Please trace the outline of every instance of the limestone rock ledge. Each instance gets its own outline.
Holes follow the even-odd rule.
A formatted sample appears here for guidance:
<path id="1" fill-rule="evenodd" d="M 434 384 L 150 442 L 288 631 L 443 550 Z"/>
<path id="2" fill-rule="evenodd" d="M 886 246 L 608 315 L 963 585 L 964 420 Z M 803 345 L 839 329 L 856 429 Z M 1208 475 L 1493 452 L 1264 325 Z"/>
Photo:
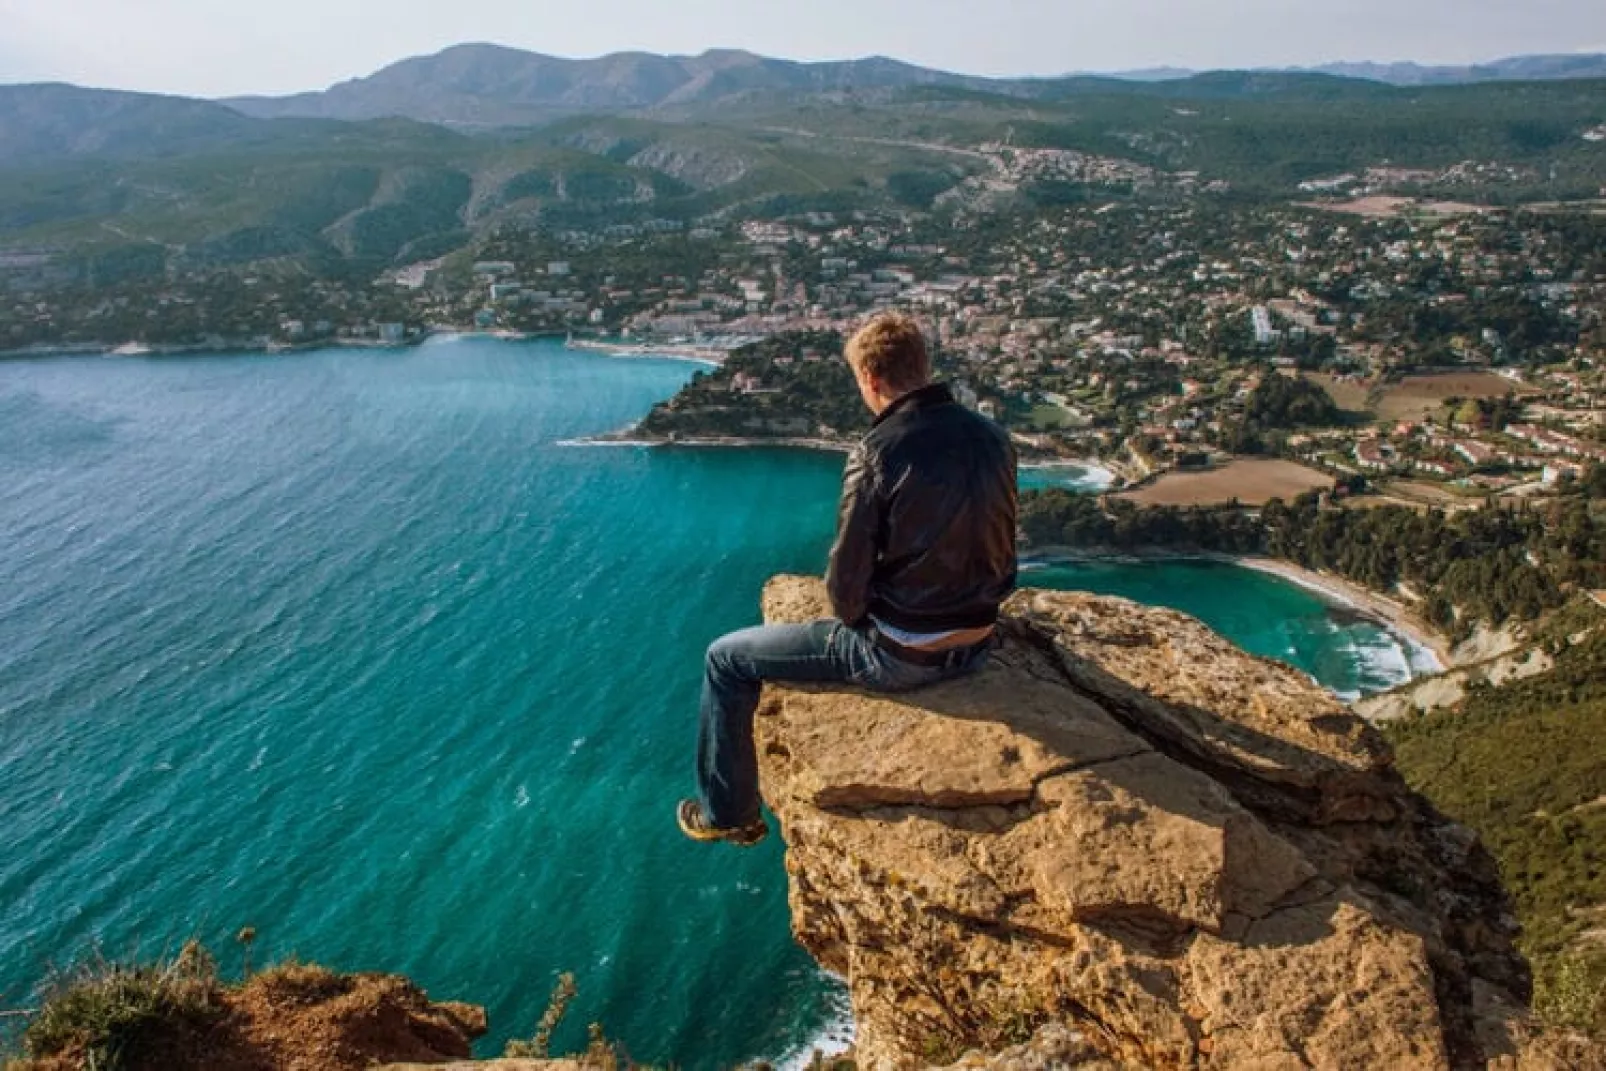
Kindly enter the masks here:
<path id="1" fill-rule="evenodd" d="M 1164 1068 L 1449 1068 L 1546 1066 L 1526 1042 L 1530 976 L 1513 943 L 1516 925 L 1492 861 L 1470 832 L 1441 816 L 1392 771 L 1387 747 L 1372 728 L 1298 670 L 1242 652 L 1188 616 L 1112 598 L 1024 589 L 1008 602 L 993 662 L 979 675 L 898 697 L 840 688 L 770 687 L 756 720 L 764 795 L 783 827 L 794 934 L 822 965 L 847 979 L 858 1027 L 860 1068 L 936 1066 L 1134 1066 Z M 813 578 L 776 577 L 764 592 L 766 620 L 796 623 L 828 615 L 822 584 Z"/>

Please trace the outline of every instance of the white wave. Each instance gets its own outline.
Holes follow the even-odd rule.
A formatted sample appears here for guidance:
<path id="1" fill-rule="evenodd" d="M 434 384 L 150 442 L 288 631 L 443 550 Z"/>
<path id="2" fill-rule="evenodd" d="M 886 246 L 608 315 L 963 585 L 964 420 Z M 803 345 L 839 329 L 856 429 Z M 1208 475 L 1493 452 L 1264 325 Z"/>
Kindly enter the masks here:
<path id="1" fill-rule="evenodd" d="M 1412 677 L 1438 674 L 1444 672 L 1446 668 L 1438 654 L 1428 646 L 1409 636 L 1401 636 L 1400 639 L 1406 651 Z"/>
<path id="2" fill-rule="evenodd" d="M 716 368 L 720 366 L 720 361 L 710 357 L 701 356 L 671 349 L 665 350 L 655 349 L 649 346 L 637 347 L 617 347 L 609 345 L 580 345 L 570 344 L 566 348 L 573 352 L 577 352 L 617 359 L 648 359 L 681 361 Z"/>
<path id="3" fill-rule="evenodd" d="M 644 359 L 674 361 L 696 364 L 704 367 L 713 368 L 720 368 L 720 362 L 712 359 L 683 354 L 659 352 L 616 352 L 601 354 L 605 356 L 620 359 Z"/>
<path id="4" fill-rule="evenodd" d="M 1101 492 L 1109 489 L 1115 478 L 1115 473 L 1096 462 L 1087 460 L 1032 463 L 1020 466 L 1023 472 L 1033 472 L 1049 474 L 1070 470 L 1078 473 L 1075 477 L 1066 481 L 1066 485 L 1082 491 Z"/>
<path id="5" fill-rule="evenodd" d="M 637 440 L 598 438 L 581 438 L 577 439 L 558 440 L 554 445 L 561 447 L 626 447 L 645 448 L 656 447 L 662 444 L 648 440 Z"/>
<path id="6" fill-rule="evenodd" d="M 1410 640 L 1380 627 L 1375 639 L 1361 638 L 1351 632 L 1345 652 L 1355 669 L 1358 687 L 1354 689 L 1333 690 L 1344 702 L 1354 702 L 1365 695 L 1383 692 L 1413 679 L 1421 672 L 1414 663 Z"/>
<path id="7" fill-rule="evenodd" d="M 815 1035 L 786 1052 L 774 1065 L 781 1071 L 804 1071 L 811 1065 L 815 1051 L 827 1057 L 843 1054 L 854 1045 L 856 1030 L 846 989 L 834 989 L 830 996 L 830 1016 L 825 1024 Z"/>
<path id="8" fill-rule="evenodd" d="M 1405 676 L 1394 684 L 1403 683 L 1418 676 L 1442 673 L 1446 668 L 1435 651 L 1417 638 L 1373 610 L 1357 601 L 1341 589 L 1324 583 L 1303 570 L 1286 570 L 1253 560 L 1237 561 L 1238 566 L 1276 577 L 1312 593 L 1326 603 L 1353 611 L 1375 625 L 1393 644 L 1405 662 Z"/>

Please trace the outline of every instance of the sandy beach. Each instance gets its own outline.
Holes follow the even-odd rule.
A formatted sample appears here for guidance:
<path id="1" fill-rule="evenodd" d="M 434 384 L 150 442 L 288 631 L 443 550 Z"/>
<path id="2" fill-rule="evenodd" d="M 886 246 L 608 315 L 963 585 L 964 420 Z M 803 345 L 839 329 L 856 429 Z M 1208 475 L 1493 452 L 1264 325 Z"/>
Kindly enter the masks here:
<path id="1" fill-rule="evenodd" d="M 1291 562 L 1265 558 L 1228 558 L 1241 566 L 1280 577 L 1314 592 L 1329 600 L 1378 620 L 1390 630 L 1432 655 L 1441 671 L 1454 665 L 1453 647 L 1448 638 L 1423 619 L 1411 608 L 1396 600 L 1372 591 L 1343 578 L 1306 569 Z"/>
<path id="2" fill-rule="evenodd" d="M 1373 620 L 1423 656 L 1413 660 L 1413 664 L 1435 663 L 1434 672 L 1450 668 L 1456 663 L 1450 640 L 1404 604 L 1369 590 L 1343 578 L 1309 570 L 1288 561 L 1258 557 L 1238 557 L 1224 554 L 1162 550 L 1114 551 L 1062 546 L 1045 546 L 1024 550 L 1021 555 L 1022 564 L 1045 564 L 1118 560 L 1151 561 L 1203 560 L 1233 564 L 1275 576 L 1304 588 L 1335 604 Z"/>
<path id="3" fill-rule="evenodd" d="M 568 348 L 618 357 L 637 357 L 678 359 L 713 365 L 720 365 L 729 354 L 726 350 L 690 345 L 665 345 L 641 343 L 614 343 L 582 339 L 572 339 L 567 342 Z"/>
<path id="4" fill-rule="evenodd" d="M 764 447 L 803 449 L 846 454 L 852 449 L 853 443 L 845 441 L 798 437 L 721 437 L 699 438 L 639 438 L 635 428 L 631 427 L 615 434 L 608 434 L 586 438 L 560 441 L 559 446 L 629 446 L 658 448 L 669 447 L 692 447 L 701 448 L 718 447 L 741 448 Z"/>

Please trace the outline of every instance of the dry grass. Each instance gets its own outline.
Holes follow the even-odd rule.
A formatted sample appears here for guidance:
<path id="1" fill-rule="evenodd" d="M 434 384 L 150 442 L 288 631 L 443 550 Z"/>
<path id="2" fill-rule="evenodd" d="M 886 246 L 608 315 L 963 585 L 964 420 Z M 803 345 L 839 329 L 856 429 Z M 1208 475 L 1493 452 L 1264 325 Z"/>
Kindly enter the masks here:
<path id="1" fill-rule="evenodd" d="M 1400 507 L 1412 509 L 1420 512 L 1429 508 L 1424 503 L 1401 497 L 1396 497 L 1384 494 L 1370 494 L 1349 497 L 1343 500 L 1344 507 L 1354 509 L 1370 509 L 1386 507 Z"/>
<path id="2" fill-rule="evenodd" d="M 1389 218 L 1395 216 L 1403 208 L 1413 203 L 1410 198 L 1391 196 L 1371 196 L 1347 201 L 1313 202 L 1300 203 L 1300 207 L 1373 218 Z"/>
<path id="3" fill-rule="evenodd" d="M 1447 398 L 1497 398 L 1516 390 L 1516 385 L 1503 377 L 1490 372 L 1462 372 L 1456 373 L 1410 376 L 1386 388 L 1375 409 L 1379 418 L 1387 421 L 1418 420 L 1438 412 Z"/>
<path id="4" fill-rule="evenodd" d="M 1364 413 L 1368 411 L 1370 388 L 1370 383 L 1356 381 L 1352 379 L 1341 379 L 1329 373 L 1305 373 L 1302 378 L 1322 388 L 1332 397 L 1341 410 L 1356 413 Z"/>
<path id="5" fill-rule="evenodd" d="M 1346 201 L 1300 203 L 1302 207 L 1372 218 L 1392 218 L 1409 212 L 1438 217 L 1485 213 L 1487 209 L 1477 205 L 1448 201 L 1421 202 L 1409 197 L 1386 195 L 1375 195 Z"/>
<path id="6" fill-rule="evenodd" d="M 1311 490 L 1331 488 L 1334 482 L 1331 477 L 1292 462 L 1277 460 L 1238 460 L 1218 469 L 1203 472 L 1169 473 L 1147 487 L 1118 496 L 1146 506 L 1159 505 L 1185 506 L 1226 504 L 1234 500 L 1246 505 L 1260 505 L 1274 498 L 1289 500 Z"/>
<path id="7" fill-rule="evenodd" d="M 1395 480 L 1388 483 L 1386 490 L 1391 496 L 1405 500 L 1412 504 L 1418 504 L 1446 510 L 1470 510 L 1480 508 L 1483 496 L 1479 493 L 1462 493 L 1443 484 L 1411 480 Z"/>
<path id="8" fill-rule="evenodd" d="M 151 964 L 120 964 L 98 956 L 57 977 L 47 986 L 41 1011 L 27 1026 L 22 1039 L 27 1057 L 45 1067 L 85 1067 L 105 1071 L 121 1071 L 181 1065 L 197 1039 L 225 1015 L 224 993 L 212 958 L 197 942 L 189 942 L 176 957 Z"/>
<path id="9" fill-rule="evenodd" d="M 435 1003 L 404 978 L 371 974 L 341 975 L 314 965 L 291 962 L 272 967 L 235 986 L 219 981 L 212 957 L 193 941 L 177 957 L 148 965 L 112 963 L 98 958 L 61 976 L 46 992 L 43 1006 L 23 1033 L 24 1059 L 3 1064 L 7 1071 L 295 1071 L 355 1071 L 393 1062 L 437 1063 L 470 1057 L 472 1039 L 486 1032 L 484 1010 L 454 1003 Z"/>

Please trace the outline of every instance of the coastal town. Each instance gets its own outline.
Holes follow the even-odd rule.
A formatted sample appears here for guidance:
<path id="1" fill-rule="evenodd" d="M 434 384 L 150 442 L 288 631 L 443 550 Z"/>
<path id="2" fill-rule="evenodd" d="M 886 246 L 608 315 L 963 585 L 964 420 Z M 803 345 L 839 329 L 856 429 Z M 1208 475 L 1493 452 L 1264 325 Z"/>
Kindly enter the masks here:
<path id="1" fill-rule="evenodd" d="M 678 8 L 575 11 L 589 58 L 556 10 L 371 10 L 338 1 L 244 20 L 31 10 L 0 48 L 16 84 L 0 84 L 0 413 L 3 417 L 0 808 L 15 831 L 0 876 L 0 1071 L 329 1071 L 513 1064 L 619 1068 L 1413 1067 L 1606 1069 L 1606 160 L 1606 54 L 1585 54 L 1606 8 L 1363 19 L 1355 11 L 999 5 L 970 12 Z M 920 434 L 887 451 L 908 412 L 844 359 L 855 331 L 888 312 L 919 324 L 937 381 L 1008 434 L 921 393 L 987 442 L 987 491 Z M 871 677 L 788 685 L 748 630 L 763 621 L 886 662 L 967 674 L 882 696 Z M 958 612 L 891 613 L 912 554 L 935 592 L 985 556 L 988 591 Z M 759 784 L 765 817 L 727 828 L 707 792 L 729 743 Z M 763 718 L 720 715 L 708 692 L 739 647 Z M 403 40 L 439 47 L 362 75 L 354 66 Z M 1120 17 L 1138 54 L 1124 71 L 1099 22 Z M 212 65 L 240 85 L 184 85 Z M 941 36 L 959 71 L 926 67 Z"/>
<path id="2" fill-rule="evenodd" d="M 757 339 L 808 332 L 842 334 L 874 310 L 901 309 L 926 322 L 962 397 L 1009 425 L 1027 448 L 1042 455 L 1103 458 L 1129 484 L 1216 470 L 1239 454 L 1281 458 L 1335 478 L 1366 476 L 1392 499 L 1448 507 L 1473 506 L 1490 494 L 1528 496 L 1582 477 L 1589 463 L 1606 460 L 1605 275 L 1597 222 L 1538 214 L 1356 215 L 1343 203 L 1231 212 L 1113 202 L 1037 218 L 1014 229 L 979 220 L 945 231 L 908 221 L 840 220 L 818 214 L 787 221 L 747 222 L 732 235 L 616 236 L 634 254 L 712 244 L 703 271 L 625 280 L 565 261 L 536 266 L 517 256 L 472 264 L 487 303 L 475 312 L 480 327 L 556 327 L 555 316 L 618 346 L 683 348 L 715 357 Z M 795 411 L 776 411 L 801 367 L 826 356 L 820 347 L 803 346 L 720 380 L 732 396 L 717 407 L 746 413 L 749 434 L 832 436 L 838 429 Z M 1233 491 L 1243 500 L 1306 490 L 1304 472 L 1258 464 L 1246 486 L 1203 476 L 1189 483 Z M 1298 382 L 1323 401 L 1306 414 L 1262 413 L 1255 406 L 1272 377 Z M 579 254 L 592 264 L 608 262 L 606 238 Z M 529 273 L 546 281 L 544 290 L 516 281 Z"/>
<path id="3" fill-rule="evenodd" d="M 670 219 L 584 232 L 502 231 L 460 254 L 387 272 L 378 280 L 333 282 L 263 265 L 105 291 L 92 304 L 13 270 L 0 311 L 0 338 L 15 348 L 128 345 L 124 353 L 184 344 L 272 349 L 322 344 L 397 345 L 443 329 L 555 335 L 617 351 L 682 353 L 717 360 L 760 339 L 841 335 L 878 309 L 906 310 L 928 325 L 944 371 L 966 401 L 1007 424 L 1033 456 L 1094 458 L 1159 502 L 1258 501 L 1363 477 L 1377 499 L 1461 509 L 1492 495 L 1527 497 L 1583 478 L 1590 463 L 1606 461 L 1606 223 L 1596 214 L 1392 202 L 1381 211 L 1371 198 L 1233 208 L 1190 196 L 1137 200 L 1114 197 L 1025 216 L 959 210 L 938 216 L 824 212 L 685 227 Z M 743 435 L 830 438 L 847 431 L 794 404 L 785 387 L 830 347 L 808 346 L 731 368 L 704 388 L 703 409 L 740 415 Z M 1016 168 L 1098 170 L 1099 161 L 1022 158 Z M 1097 172 L 1102 183 L 1143 180 L 1141 175 Z M 1276 379 L 1297 387 L 1301 398 L 1283 398 Z"/>

